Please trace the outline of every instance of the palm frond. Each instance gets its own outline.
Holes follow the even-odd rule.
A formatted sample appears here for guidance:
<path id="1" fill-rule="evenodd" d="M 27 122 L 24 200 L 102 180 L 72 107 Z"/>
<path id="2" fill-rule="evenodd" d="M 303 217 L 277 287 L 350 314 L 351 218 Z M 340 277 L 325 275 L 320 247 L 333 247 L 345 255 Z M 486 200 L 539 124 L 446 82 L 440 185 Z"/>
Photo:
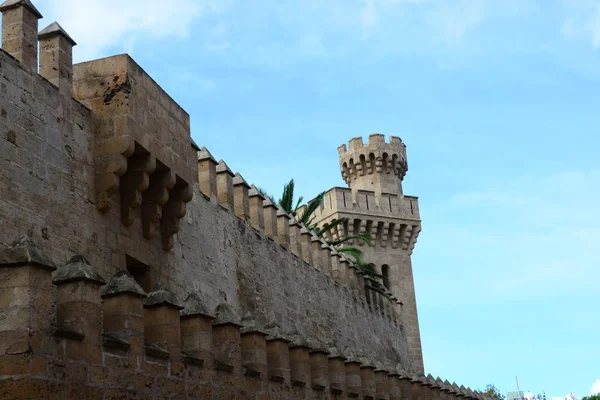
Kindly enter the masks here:
<path id="1" fill-rule="evenodd" d="M 294 192 L 295 184 L 293 179 L 291 179 L 290 182 L 285 185 L 283 191 L 282 196 L 278 203 L 287 213 L 292 213 L 293 209 L 292 208 L 294 196 Z"/>
<path id="2" fill-rule="evenodd" d="M 342 238 L 329 242 L 330 245 L 335 246 L 345 243 L 351 240 L 358 240 L 363 242 L 367 244 L 367 245 L 371 245 L 371 236 L 368 234 L 356 234 L 358 235 L 354 235 L 346 236 Z"/>
<path id="3" fill-rule="evenodd" d="M 294 216 L 296 216 L 298 210 L 302 203 L 304 199 L 302 196 L 297 200 L 296 204 L 291 213 Z"/>
<path id="4" fill-rule="evenodd" d="M 315 228 L 310 226 L 314 220 L 315 216 L 313 215 L 322 203 L 324 198 L 325 192 L 322 192 L 316 197 L 312 200 L 308 202 L 307 206 L 304 212 L 300 218 L 300 222 L 310 228 L 308 229 Z"/>
<path id="5" fill-rule="evenodd" d="M 344 217 L 344 218 L 335 219 L 325 225 L 317 231 L 317 236 L 322 237 L 323 237 L 324 233 L 329 231 L 333 228 L 348 221 L 348 218 Z"/>
<path id="6" fill-rule="evenodd" d="M 348 246 L 344 246 L 337 249 L 338 252 L 343 254 L 348 255 L 354 258 L 355 262 L 362 260 L 363 254 L 363 253 L 360 249 L 353 247 Z"/>

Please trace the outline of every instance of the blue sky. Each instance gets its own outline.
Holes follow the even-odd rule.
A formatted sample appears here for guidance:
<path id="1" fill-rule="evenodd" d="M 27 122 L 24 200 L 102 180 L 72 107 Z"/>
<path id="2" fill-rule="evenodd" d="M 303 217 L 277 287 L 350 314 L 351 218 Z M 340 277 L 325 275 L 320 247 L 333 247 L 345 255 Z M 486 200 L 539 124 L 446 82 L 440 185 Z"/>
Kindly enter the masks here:
<path id="1" fill-rule="evenodd" d="M 413 257 L 426 369 L 433 374 L 479 389 L 492 382 L 503 391 L 514 390 L 516 374 L 523 389 L 559 398 L 570 392 L 587 396 L 600 378 L 599 312 L 600 162 L 598 158 L 600 115 L 600 0 L 179 0 L 177 7 L 158 0 L 38 0 L 35 5 L 47 16 L 42 25 L 57 19 L 79 44 L 74 53 L 77 62 L 128 51 L 191 115 L 194 139 L 250 181 L 277 194 L 285 181 L 295 177 L 299 192 L 308 197 L 330 187 L 341 186 L 336 147 L 354 137 L 376 132 L 400 136 L 408 146 L 409 171 L 404 184 L 406 194 L 419 196 L 424 228 Z"/>

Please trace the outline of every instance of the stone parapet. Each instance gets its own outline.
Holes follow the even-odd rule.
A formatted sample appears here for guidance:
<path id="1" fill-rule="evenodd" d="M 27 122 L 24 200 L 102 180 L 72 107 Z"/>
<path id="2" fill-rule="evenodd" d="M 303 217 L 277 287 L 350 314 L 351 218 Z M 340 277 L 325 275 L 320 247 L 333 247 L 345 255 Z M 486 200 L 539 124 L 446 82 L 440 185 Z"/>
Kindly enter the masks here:
<path id="1" fill-rule="evenodd" d="M 4 297 L 0 307 L 0 318 L 5 321 L 0 330 L 0 348 L 6 349 L 0 359 L 0 370 L 4 376 L 0 383 L 0 393 L 5 397 L 25 399 L 63 397 L 70 398 L 97 398 L 98 393 L 110 393 L 111 398 L 170 398 L 195 399 L 218 393 L 227 398 L 310 399 L 324 395 L 345 398 L 366 398 L 389 399 L 397 398 L 397 388 L 402 388 L 400 377 L 394 371 L 379 367 L 376 371 L 367 361 L 347 360 L 336 349 L 324 350 L 317 341 L 311 344 L 298 336 L 292 340 L 285 338 L 278 328 L 264 329 L 249 315 L 239 320 L 230 306 L 223 302 L 213 311 L 209 311 L 198 293 L 191 293 L 181 307 L 176 297 L 162 285 L 147 295 L 128 273 L 121 272 L 111 278 L 102 291 L 98 290 L 105 281 L 84 257 L 75 257 L 54 272 L 54 283 L 57 294 L 57 309 L 53 310 L 51 299 L 52 268 L 30 241 L 22 240 L 0 254 L 0 273 Z M 427 398 L 438 399 L 446 391 L 470 399 L 478 398 L 473 391 L 454 384 L 448 389 L 430 377 L 411 380 L 420 385 L 433 381 Z M 51 333 L 50 323 L 53 312 L 61 328 L 55 332 L 53 340 L 43 340 L 43 335 Z M 21 314 L 28 323 L 11 328 L 9 323 Z M 189 323 L 197 316 L 214 322 L 207 325 Z M 203 354 L 214 354 L 217 362 L 205 364 Z M 21 328 L 27 328 L 28 345 L 18 333 Z M 33 288 L 43 289 L 49 296 L 26 290 Z M 142 339 L 145 344 L 145 351 L 139 351 Z"/>

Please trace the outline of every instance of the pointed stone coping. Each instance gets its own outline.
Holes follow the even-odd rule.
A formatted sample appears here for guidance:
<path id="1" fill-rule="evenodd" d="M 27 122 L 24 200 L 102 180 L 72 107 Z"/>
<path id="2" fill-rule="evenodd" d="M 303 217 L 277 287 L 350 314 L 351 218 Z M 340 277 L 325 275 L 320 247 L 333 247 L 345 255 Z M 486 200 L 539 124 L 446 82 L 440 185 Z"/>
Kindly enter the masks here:
<path id="1" fill-rule="evenodd" d="M 380 362 L 376 362 L 375 365 L 375 372 L 388 372 L 384 365 Z"/>
<path id="2" fill-rule="evenodd" d="M 181 311 L 183 308 L 180 303 L 175 294 L 169 291 L 162 285 L 158 285 L 155 290 L 149 293 L 144 303 L 144 308 L 153 308 L 165 306 L 175 308 Z"/>
<path id="3" fill-rule="evenodd" d="M 42 14 L 38 11 L 36 7 L 32 4 L 30 0 L 8 0 L 1 4 L 0 5 L 0 11 L 2 13 L 11 9 L 17 8 L 22 6 L 27 8 L 36 15 L 39 19 L 43 18 Z"/>
<path id="4" fill-rule="evenodd" d="M 361 369 L 370 369 L 375 370 L 376 368 L 370 361 L 369 359 L 365 357 L 359 356 L 358 359 L 361 363 Z"/>
<path id="5" fill-rule="evenodd" d="M 242 327 L 239 332 L 244 335 L 245 334 L 259 334 L 267 337 L 269 333 L 266 333 L 264 329 L 260 328 L 253 316 L 249 313 L 246 313 L 242 318 L 241 323 Z"/>
<path id="6" fill-rule="evenodd" d="M 296 218 L 290 215 L 291 220 L 290 221 L 289 226 L 292 227 L 296 226 L 300 228 L 301 228 L 301 224 L 296 220 Z"/>
<path id="7" fill-rule="evenodd" d="M 301 228 L 301 235 L 310 235 L 312 238 L 313 233 L 303 224 L 300 224 Z"/>
<path id="8" fill-rule="evenodd" d="M 241 324 L 239 319 L 228 304 L 222 301 L 215 310 L 216 318 L 212 321 L 213 326 L 223 326 L 230 325 L 240 328 L 244 327 Z"/>
<path id="9" fill-rule="evenodd" d="M 455 390 L 452 385 L 448 380 L 446 380 L 444 381 L 444 385 L 446 389 L 446 390 L 452 393 L 455 393 Z"/>
<path id="10" fill-rule="evenodd" d="M 236 173 L 233 179 L 233 186 L 240 186 L 240 185 L 244 186 L 249 189 L 250 189 L 250 186 L 241 175 L 240 173 Z"/>
<path id="11" fill-rule="evenodd" d="M 438 385 L 434 377 L 430 374 L 428 374 L 426 378 L 432 388 L 440 389 L 440 385 Z"/>
<path id="12" fill-rule="evenodd" d="M 248 192 L 249 197 L 260 197 L 263 201 L 267 198 L 265 196 L 261 194 L 257 187 L 255 185 L 251 185 L 250 187 L 249 194 Z"/>
<path id="13" fill-rule="evenodd" d="M 277 217 L 284 216 L 289 220 L 293 219 L 292 218 L 280 205 L 276 205 L 277 211 Z"/>
<path id="14" fill-rule="evenodd" d="M 449 391 L 456 394 L 460 394 L 460 391 L 457 385 L 453 381 L 453 383 L 449 385 L 449 386 L 451 390 Z"/>
<path id="15" fill-rule="evenodd" d="M 147 294 L 127 271 L 122 270 L 110 279 L 107 285 L 103 288 L 101 296 L 103 298 L 107 298 L 125 294 L 130 294 L 137 297 L 146 298 Z"/>
<path id="16" fill-rule="evenodd" d="M 449 390 L 446 385 L 440 377 L 435 378 L 436 384 L 440 389 L 441 391 L 445 391 L 449 392 Z"/>
<path id="17" fill-rule="evenodd" d="M 60 25 L 55 21 L 38 33 L 38 40 L 41 40 L 55 36 L 62 36 L 69 41 L 72 46 L 76 46 L 77 44 Z"/>
<path id="18" fill-rule="evenodd" d="M 394 369 L 390 369 L 386 372 L 388 372 L 388 377 L 393 377 L 400 378 L 400 374 L 396 371 Z"/>
<path id="19" fill-rule="evenodd" d="M 24 236 L 15 241 L 7 248 L 0 251 L 0 266 L 21 266 L 27 264 L 33 264 L 52 271 L 56 270 L 56 266 L 45 256 L 28 236 Z"/>
<path id="20" fill-rule="evenodd" d="M 281 341 L 289 344 L 292 340 L 284 334 L 280 327 L 276 325 L 271 328 L 267 328 L 266 330 L 268 334 L 266 338 L 267 342 L 276 341 Z"/>
<path id="21" fill-rule="evenodd" d="M 322 239 L 317 236 L 317 235 L 313 233 L 311 237 L 311 242 L 320 242 L 321 240 Z"/>
<path id="22" fill-rule="evenodd" d="M 322 347 L 314 348 L 311 347 L 309 354 L 323 354 L 327 356 L 331 355 L 330 354 L 328 350 Z"/>
<path id="23" fill-rule="evenodd" d="M 347 359 L 347 358 L 343 356 L 339 350 L 334 346 L 335 347 L 329 347 L 327 351 L 329 352 L 328 359 L 333 360 L 341 360 L 345 362 Z"/>
<path id="24" fill-rule="evenodd" d="M 328 356 L 330 353 L 327 349 L 323 342 L 315 338 L 308 338 L 307 341 L 310 347 L 309 355 L 310 354 L 324 354 Z"/>
<path id="25" fill-rule="evenodd" d="M 402 380 L 407 380 L 409 381 L 413 378 L 411 378 L 409 373 L 406 371 L 402 369 L 398 371 L 397 371 L 399 375 L 399 379 Z"/>
<path id="26" fill-rule="evenodd" d="M 309 350 L 311 349 L 310 345 L 308 343 L 305 338 L 300 335 L 301 334 L 295 333 L 297 334 L 292 335 L 291 341 L 289 345 L 290 350 L 291 349 L 296 348 L 301 348 Z"/>
<path id="27" fill-rule="evenodd" d="M 201 296 L 197 293 L 190 293 L 186 299 L 183 304 L 183 309 L 181 312 L 181 318 L 189 318 L 195 316 L 203 316 L 211 319 L 215 319 L 214 313 L 210 312 L 204 301 Z"/>
<path id="28" fill-rule="evenodd" d="M 203 147 L 198 151 L 197 156 L 197 160 L 199 161 L 203 161 L 208 160 L 215 164 L 219 164 L 218 163 L 206 147 Z"/>
<path id="29" fill-rule="evenodd" d="M 331 248 L 333 251 L 333 249 L 327 242 L 324 238 L 320 238 L 321 245 L 322 249 Z"/>
<path id="30" fill-rule="evenodd" d="M 348 259 L 346 259 L 349 265 L 348 264 L 348 268 L 354 269 L 357 274 L 360 272 L 362 272 L 355 263 L 347 258 Z"/>
<path id="31" fill-rule="evenodd" d="M 236 176 L 235 175 L 228 166 L 225 162 L 224 160 L 220 160 L 218 165 L 217 166 L 216 170 L 217 174 L 226 173 L 232 177 Z"/>
<path id="32" fill-rule="evenodd" d="M 459 388 L 460 392 L 466 396 L 469 396 L 469 394 L 467 390 L 464 386 L 465 385 L 461 385 Z"/>
<path id="33" fill-rule="evenodd" d="M 348 352 L 345 357 L 346 358 L 345 363 L 346 364 L 356 364 L 360 365 L 361 363 L 361 361 L 356 357 L 354 353 Z"/>
<path id="34" fill-rule="evenodd" d="M 351 261 L 342 253 L 338 251 L 338 252 L 340 259 L 340 263 L 346 263 L 348 268 L 350 267 L 351 263 Z"/>
<path id="35" fill-rule="evenodd" d="M 417 383 L 421 384 L 422 382 L 421 377 L 417 375 L 412 375 L 411 379 L 411 383 Z"/>
<path id="36" fill-rule="evenodd" d="M 278 207 L 274 204 L 273 204 L 272 200 L 268 197 L 266 197 L 263 204 L 264 208 L 275 208 L 277 211 Z"/>
<path id="37" fill-rule="evenodd" d="M 53 283 L 57 284 L 80 281 L 85 281 L 94 283 L 105 286 L 106 282 L 104 279 L 95 269 L 84 256 L 79 255 L 75 255 L 64 265 L 58 268 L 53 274 Z"/>

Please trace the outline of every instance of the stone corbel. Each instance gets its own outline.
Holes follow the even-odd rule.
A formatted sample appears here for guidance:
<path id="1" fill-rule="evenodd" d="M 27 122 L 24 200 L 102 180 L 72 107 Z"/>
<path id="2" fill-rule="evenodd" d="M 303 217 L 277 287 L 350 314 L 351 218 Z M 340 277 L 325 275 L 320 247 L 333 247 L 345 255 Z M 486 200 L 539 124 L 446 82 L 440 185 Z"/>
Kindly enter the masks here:
<path id="1" fill-rule="evenodd" d="M 100 212 L 105 213 L 109 211 L 111 207 L 111 197 L 118 191 L 120 183 L 120 177 L 127 172 L 127 159 L 133 155 L 135 148 L 135 144 L 133 140 L 130 136 L 123 136 L 104 140 L 97 144 L 96 149 L 95 167 L 96 179 L 95 177 L 97 200 L 97 208 Z"/>
<path id="2" fill-rule="evenodd" d="M 134 221 L 134 210 L 138 209 L 142 204 L 142 193 L 147 190 L 150 184 L 150 175 L 156 170 L 156 159 L 149 153 L 139 155 L 135 154 L 128 160 L 128 170 L 121 178 L 120 192 L 121 196 L 121 217 L 122 223 L 126 226 L 132 225 Z"/>
<path id="3" fill-rule="evenodd" d="M 163 248 L 166 251 L 172 250 L 173 245 L 173 236 L 179 232 L 180 220 L 186 215 L 186 204 L 192 200 L 193 196 L 193 192 L 190 186 L 186 183 L 182 183 L 174 186 L 171 192 L 170 190 L 168 203 L 164 206 L 161 221 L 161 228 Z"/>
<path id="4" fill-rule="evenodd" d="M 142 206 L 142 216 L 143 234 L 146 239 L 151 239 L 159 233 L 159 226 L 162 216 L 163 206 L 169 201 L 169 190 L 173 188 L 176 182 L 176 175 L 169 169 L 163 166 L 156 170 L 150 177 L 150 184 L 148 190 L 143 193 Z"/>

